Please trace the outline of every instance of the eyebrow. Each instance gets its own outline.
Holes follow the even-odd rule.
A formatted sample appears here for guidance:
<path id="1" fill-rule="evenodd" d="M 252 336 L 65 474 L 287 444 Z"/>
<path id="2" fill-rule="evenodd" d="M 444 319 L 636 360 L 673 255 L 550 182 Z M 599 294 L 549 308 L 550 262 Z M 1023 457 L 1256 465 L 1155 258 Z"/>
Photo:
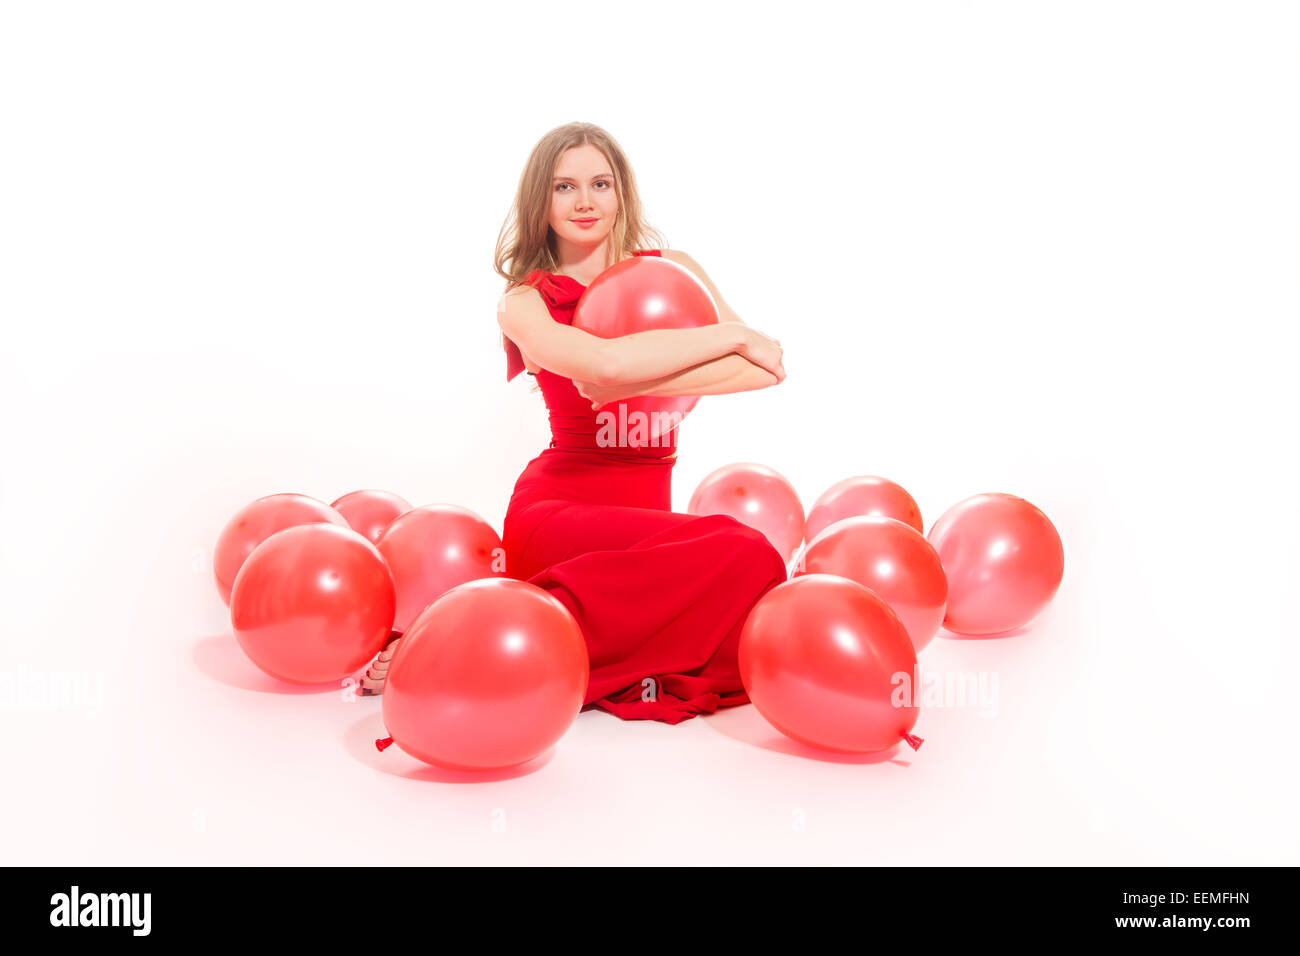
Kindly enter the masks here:
<path id="1" fill-rule="evenodd" d="M 601 179 L 603 178 L 612 179 L 613 177 L 611 173 L 603 173 L 592 177 L 593 180 Z M 577 181 L 572 177 L 557 177 L 553 177 L 553 182 L 566 181 Z"/>

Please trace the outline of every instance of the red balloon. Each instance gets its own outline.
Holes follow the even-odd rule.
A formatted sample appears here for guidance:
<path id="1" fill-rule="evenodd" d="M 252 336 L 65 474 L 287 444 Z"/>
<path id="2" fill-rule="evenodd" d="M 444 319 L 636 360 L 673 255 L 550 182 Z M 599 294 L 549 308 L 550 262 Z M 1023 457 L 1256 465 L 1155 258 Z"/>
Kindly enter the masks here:
<path id="1" fill-rule="evenodd" d="M 392 572 L 397 591 L 397 609 L 393 629 L 403 633 L 424 608 L 449 589 L 475 579 L 504 575 L 506 571 L 502 542 L 494 528 L 473 511 L 453 504 L 434 504 L 411 509 L 393 521 L 378 540 L 377 546 Z"/>
<path id="2" fill-rule="evenodd" d="M 330 505 L 343 516 L 350 526 L 372 542 L 376 542 L 390 523 L 397 517 L 410 510 L 412 506 L 402 498 L 389 492 L 378 490 L 358 490 L 341 497 Z"/>
<path id="3" fill-rule="evenodd" d="M 1053 524 L 1041 510 L 1022 498 L 1003 493 L 988 493 L 968 498 L 949 509 L 935 523 L 927 536 L 940 557 L 948 579 L 949 593 L 944 626 L 954 633 L 970 635 L 994 634 L 1020 627 L 1036 617 L 1053 598 L 1063 578 L 1064 556 L 1061 539 Z"/>
<path id="4" fill-rule="evenodd" d="M 316 499 L 302 494 L 286 493 L 262 497 L 245 506 L 228 521 L 217 540 L 213 564 L 217 587 L 224 603 L 229 606 L 233 584 L 239 570 L 252 551 L 272 534 L 293 526 L 321 522 L 347 527 L 347 520 L 331 507 Z"/>
<path id="5" fill-rule="evenodd" d="M 808 516 L 805 537 L 809 542 L 827 527 L 839 520 L 862 515 L 880 515 L 898 520 L 913 527 L 918 533 L 924 534 L 924 527 L 919 506 L 909 493 L 901 486 L 885 478 L 874 476 L 854 476 L 838 482 L 825 491 L 815 502 Z"/>
<path id="6" fill-rule="evenodd" d="M 254 550 L 237 575 L 232 592 L 231 620 L 237 642 L 254 664 L 272 676 L 288 682 L 308 684 L 337 681 L 359 670 L 382 649 L 391 631 L 396 602 L 393 579 L 376 547 L 355 531 L 335 525 L 319 523 L 292 527 L 270 536 Z"/>
<path id="7" fill-rule="evenodd" d="M 880 597 L 855 582 L 832 574 L 807 574 L 777 585 L 759 599 L 744 623 L 737 653 L 742 681 L 751 700 L 763 716 L 783 734 L 808 745 L 842 753 L 867 753 L 885 750 L 904 740 L 915 749 L 922 741 L 910 734 L 919 714 L 914 687 L 918 659 L 901 620 Z"/>
<path id="8" fill-rule="evenodd" d="M 588 651 L 578 625 L 564 605 L 538 586 L 508 578 L 474 580 L 449 590 L 425 609 L 403 636 L 390 663 L 383 695 L 383 719 L 391 739 L 377 742 L 381 750 L 393 741 L 425 763 L 456 769 L 486 770 L 516 766 L 542 753 L 563 737 L 582 707 L 589 679 Z"/>
<path id="9" fill-rule="evenodd" d="M 719 311 L 707 287 L 688 269 L 665 257 L 637 256 L 616 264 L 595 277 L 575 305 L 572 326 L 602 338 L 613 338 L 653 329 L 690 328 L 719 323 Z M 609 412 L 616 424 L 619 446 L 657 447 L 697 403 L 699 396 L 642 396 L 611 402 L 601 407 L 601 413 Z"/>
<path id="10" fill-rule="evenodd" d="M 885 601 L 902 621 L 917 653 L 929 644 L 943 622 L 947 597 L 947 582 L 939 556 L 923 535 L 903 522 L 884 516 L 856 516 L 837 521 L 812 540 L 803 552 L 793 576 L 811 573 L 833 574 L 850 579 L 868 588 Z"/>
<path id="11" fill-rule="evenodd" d="M 763 532 L 787 563 L 803 538 L 805 521 L 803 508 L 797 493 L 790 482 L 772 468 L 759 464 L 746 462 L 726 465 L 707 475 L 696 488 L 688 504 L 687 513 L 698 515 L 725 514 Z"/>

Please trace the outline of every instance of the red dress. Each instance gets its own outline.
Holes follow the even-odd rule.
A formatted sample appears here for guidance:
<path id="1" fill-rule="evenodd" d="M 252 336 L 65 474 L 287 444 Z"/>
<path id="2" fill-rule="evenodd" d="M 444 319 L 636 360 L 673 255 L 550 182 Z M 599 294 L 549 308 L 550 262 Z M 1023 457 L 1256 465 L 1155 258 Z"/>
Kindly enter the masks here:
<path id="1" fill-rule="evenodd" d="M 736 661 L 739 634 L 750 609 L 766 591 L 786 580 L 786 562 L 762 533 L 726 515 L 697 516 L 671 511 L 671 478 L 678 427 L 660 447 L 601 447 L 597 442 L 597 412 L 578 393 L 573 381 L 544 369 L 535 375 L 549 410 L 552 444 L 526 465 L 515 484 L 502 529 L 509 575 L 545 589 L 571 610 L 588 645 L 590 677 L 583 710 L 598 707 L 624 719 L 654 719 L 673 724 L 719 708 L 748 703 Z M 575 305 L 585 287 L 572 277 L 535 270 L 524 281 L 539 291 L 555 321 L 571 324 Z M 505 338 L 508 382 L 525 369 L 522 357 L 514 343 Z M 637 255 L 660 255 L 655 249 Z"/>

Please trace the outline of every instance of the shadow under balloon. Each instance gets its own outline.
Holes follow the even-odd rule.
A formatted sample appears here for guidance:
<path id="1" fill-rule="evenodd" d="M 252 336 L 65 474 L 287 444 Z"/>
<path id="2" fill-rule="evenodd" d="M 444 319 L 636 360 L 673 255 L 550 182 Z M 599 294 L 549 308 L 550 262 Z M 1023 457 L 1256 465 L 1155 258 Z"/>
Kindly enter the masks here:
<path id="1" fill-rule="evenodd" d="M 752 703 L 719 710 L 706 717 L 708 726 L 725 736 L 765 750 L 829 763 L 850 764 L 873 764 L 887 762 L 906 767 L 911 765 L 910 761 L 899 757 L 902 741 L 885 750 L 872 753 L 856 754 L 839 753 L 808 746 L 786 736 L 772 726 Z"/>
<path id="2" fill-rule="evenodd" d="M 1000 632 L 985 634 L 961 634 L 942 628 L 935 634 L 937 638 L 955 641 L 970 641 L 997 640 L 1033 634 L 1035 622 L 1031 622 L 1012 629 Z"/>
<path id="3" fill-rule="evenodd" d="M 427 764 L 401 750 L 400 744 L 395 743 L 382 752 L 377 749 L 375 741 L 388 736 L 380 711 L 356 721 L 346 732 L 344 738 L 344 749 L 356 760 L 372 770 L 408 780 L 428 782 L 466 784 L 495 782 L 528 776 L 544 768 L 554 758 L 555 746 L 523 763 L 513 767 L 481 771 L 444 768 Z"/>
<path id="4" fill-rule="evenodd" d="M 342 682 L 306 685 L 294 684 L 277 679 L 258 669 L 243 652 L 231 632 L 201 638 L 193 647 L 192 658 L 200 671 L 213 680 L 231 687 L 259 692 L 286 695 L 315 695 L 338 692 Z"/>

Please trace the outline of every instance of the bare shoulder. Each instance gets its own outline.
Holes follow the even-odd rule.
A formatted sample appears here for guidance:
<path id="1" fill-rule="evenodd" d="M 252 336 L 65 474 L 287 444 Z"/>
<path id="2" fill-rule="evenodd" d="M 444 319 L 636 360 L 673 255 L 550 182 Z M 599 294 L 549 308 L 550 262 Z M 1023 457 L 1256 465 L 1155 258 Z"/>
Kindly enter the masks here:
<path id="1" fill-rule="evenodd" d="M 518 286 L 500 296 L 497 307 L 498 321 L 504 329 L 507 325 L 516 323 L 521 319 L 526 321 L 530 318 L 548 316 L 548 311 L 539 291 L 531 286 Z"/>
<path id="2" fill-rule="evenodd" d="M 504 293 L 499 300 L 498 311 L 502 311 L 508 302 L 513 304 L 528 301 L 543 302 L 540 292 L 535 287 L 528 285 L 519 285 Z"/>
<path id="3" fill-rule="evenodd" d="M 698 273 L 703 272 L 698 263 L 690 256 L 681 250 L 664 248 L 660 250 L 661 256 L 684 266 Z"/>
<path id="4" fill-rule="evenodd" d="M 688 254 L 680 250 L 662 249 L 661 255 L 686 268 L 696 275 L 711 293 L 719 310 L 720 322 L 736 322 L 744 324 L 742 320 L 726 302 L 715 283 L 696 260 Z"/>
<path id="5" fill-rule="evenodd" d="M 662 256 L 686 268 L 697 276 L 710 290 L 717 297 L 716 287 L 699 262 L 687 253 L 680 250 L 665 249 L 660 251 Z"/>

